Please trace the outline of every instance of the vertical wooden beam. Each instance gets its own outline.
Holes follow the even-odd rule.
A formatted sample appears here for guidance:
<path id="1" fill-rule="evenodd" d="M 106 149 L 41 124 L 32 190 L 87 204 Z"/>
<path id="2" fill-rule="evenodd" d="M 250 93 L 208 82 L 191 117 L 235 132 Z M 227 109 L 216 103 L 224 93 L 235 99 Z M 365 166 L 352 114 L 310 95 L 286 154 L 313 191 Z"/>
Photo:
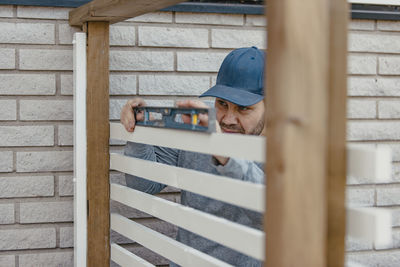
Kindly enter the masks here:
<path id="1" fill-rule="evenodd" d="M 266 230 L 266 265 L 270 267 L 293 266 L 322 267 L 326 266 L 327 212 L 326 183 L 326 164 L 328 124 L 329 90 L 329 0 L 271 0 L 267 2 L 268 32 L 268 53 L 266 106 L 267 110 L 267 161 L 266 165 L 267 189 L 266 197 L 267 205 L 265 222 Z"/>
<path id="2" fill-rule="evenodd" d="M 109 22 L 88 22 L 88 40 L 87 63 L 87 187 L 88 209 L 88 241 L 87 266 L 92 267 L 105 266 L 109 266 L 110 258 L 110 249 L 109 230 L 110 226 L 109 203 L 109 98 Z"/>
<path id="3" fill-rule="evenodd" d="M 348 10 L 349 6 L 346 0 L 329 0 L 330 4 L 329 14 L 330 34 L 329 50 L 330 64 L 329 80 L 328 127 L 327 174 L 327 208 L 328 214 L 327 221 L 328 225 L 327 246 L 327 265 L 331 267 L 344 265 L 345 244 L 345 227 L 346 223 L 345 200 L 346 172 L 346 136 L 347 70 L 347 25 L 349 14 Z"/>

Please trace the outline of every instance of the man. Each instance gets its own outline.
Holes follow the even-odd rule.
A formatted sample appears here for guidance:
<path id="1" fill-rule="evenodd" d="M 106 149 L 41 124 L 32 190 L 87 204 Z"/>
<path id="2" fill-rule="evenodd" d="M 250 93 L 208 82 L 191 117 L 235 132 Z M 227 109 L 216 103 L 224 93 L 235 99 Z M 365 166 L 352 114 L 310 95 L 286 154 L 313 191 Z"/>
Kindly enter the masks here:
<path id="1" fill-rule="evenodd" d="M 255 47 L 235 49 L 224 59 L 218 74 L 216 85 L 204 93 L 199 97 L 216 97 L 215 106 L 218 132 L 262 135 L 264 128 L 264 98 L 263 93 L 265 56 L 263 52 Z M 236 179 L 257 183 L 264 183 L 264 172 L 261 164 L 250 161 L 225 157 L 217 155 L 213 156 L 191 152 L 128 142 L 125 151 L 126 155 L 176 166 L 229 177 Z M 262 215 L 256 212 L 241 208 L 189 192 L 181 191 L 181 204 L 254 228 L 261 229 L 262 223 Z M 235 266 L 262 266 L 259 261 L 223 246 L 183 229 L 178 229 L 177 240 L 192 247 Z M 149 181 L 142 178 L 126 175 L 126 181 L 128 186 L 144 192 L 154 194 L 161 191 L 165 185 Z M 121 122 L 129 132 L 134 131 L 135 123 L 133 108 L 146 105 L 141 98 L 133 98 L 123 108 L 121 114 Z M 207 107 L 203 102 L 192 100 L 178 102 L 177 107 Z M 208 125 L 207 115 L 199 116 L 201 125 Z M 185 123 L 191 119 L 187 116 L 182 118 Z M 136 119 L 140 120 L 142 116 L 138 115 Z M 170 266 L 176 266 L 172 262 Z"/>

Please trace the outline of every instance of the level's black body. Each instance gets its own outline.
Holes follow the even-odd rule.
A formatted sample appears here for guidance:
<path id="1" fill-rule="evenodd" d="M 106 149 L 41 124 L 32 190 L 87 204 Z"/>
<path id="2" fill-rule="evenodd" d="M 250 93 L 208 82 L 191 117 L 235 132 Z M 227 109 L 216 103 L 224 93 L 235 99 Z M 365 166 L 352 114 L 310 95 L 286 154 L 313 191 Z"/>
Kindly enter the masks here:
<path id="1" fill-rule="evenodd" d="M 215 113 L 215 109 L 211 108 L 187 108 L 165 107 L 138 107 L 134 109 L 136 125 L 162 128 L 166 128 L 187 130 L 203 132 L 207 132 L 211 133 L 216 131 L 216 126 L 215 122 L 216 118 Z M 183 123 L 183 121 L 177 121 L 177 115 L 184 114 L 191 115 L 192 119 L 192 123 Z M 206 127 L 198 124 L 199 120 L 198 119 L 199 114 L 208 114 L 208 126 Z M 159 119 L 150 118 L 150 113 L 156 113 L 161 114 L 161 118 Z M 136 120 L 137 113 L 143 112 L 143 120 Z"/>

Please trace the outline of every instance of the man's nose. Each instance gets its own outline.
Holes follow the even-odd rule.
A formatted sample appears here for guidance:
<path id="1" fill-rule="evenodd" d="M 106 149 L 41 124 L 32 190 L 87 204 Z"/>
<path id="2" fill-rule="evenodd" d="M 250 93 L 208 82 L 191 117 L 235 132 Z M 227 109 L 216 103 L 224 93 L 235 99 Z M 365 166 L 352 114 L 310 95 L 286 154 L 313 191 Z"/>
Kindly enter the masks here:
<path id="1" fill-rule="evenodd" d="M 235 124 L 237 124 L 238 120 L 237 122 L 237 117 L 235 113 L 231 111 L 227 111 L 225 115 L 222 120 L 222 122 L 223 122 L 228 125 Z"/>

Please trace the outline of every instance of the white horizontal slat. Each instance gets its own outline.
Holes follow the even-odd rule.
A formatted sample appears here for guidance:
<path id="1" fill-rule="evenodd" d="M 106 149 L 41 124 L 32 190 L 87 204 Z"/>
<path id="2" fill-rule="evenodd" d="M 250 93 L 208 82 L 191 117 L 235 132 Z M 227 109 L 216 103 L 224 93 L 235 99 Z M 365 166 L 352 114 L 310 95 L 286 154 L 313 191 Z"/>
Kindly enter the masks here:
<path id="1" fill-rule="evenodd" d="M 245 135 L 238 134 L 206 133 L 180 130 L 146 127 L 136 126 L 134 132 L 130 133 L 126 131 L 122 124 L 118 123 L 110 123 L 110 139 L 122 140 L 172 148 L 208 154 L 239 158 L 260 162 L 265 162 L 265 138 L 261 136 Z"/>
<path id="2" fill-rule="evenodd" d="M 152 267 L 156 266 L 152 264 L 139 257 L 118 245 L 114 243 L 112 244 L 111 245 L 111 258 L 113 261 L 121 266 L 126 267 Z"/>
<path id="3" fill-rule="evenodd" d="M 256 184 L 230 178 L 182 168 L 145 160 L 124 156 L 120 154 L 112 153 L 110 156 L 110 169 L 112 169 L 144 178 L 195 193 L 259 212 L 263 212 L 265 204 L 264 197 L 265 186 L 261 184 Z"/>
<path id="4" fill-rule="evenodd" d="M 197 234 L 228 247 L 260 260 L 264 260 L 264 232 L 244 226 L 216 216 L 196 210 L 192 208 L 175 203 L 117 184 L 111 184 L 110 194 L 110 198 L 131 207 L 135 208 Z"/>
<path id="5" fill-rule="evenodd" d="M 392 228 L 391 211 L 381 208 L 357 208 L 347 207 L 347 235 L 348 235 L 354 238 L 362 239 L 374 242 L 376 246 L 386 246 L 392 243 L 392 236 L 391 234 Z"/>
<path id="6" fill-rule="evenodd" d="M 400 1 L 398 0 L 348 0 L 349 3 L 354 4 L 362 4 L 379 5 L 389 5 L 400 6 Z"/>
<path id="7" fill-rule="evenodd" d="M 231 265 L 210 256 L 192 248 L 164 235 L 150 229 L 140 224 L 130 220 L 118 214 L 111 214 L 111 229 L 139 243 L 145 247 L 174 262 L 182 266 L 204 267 L 203 266 L 227 267 Z"/>
<path id="8" fill-rule="evenodd" d="M 365 178 L 372 181 L 382 182 L 390 180 L 392 172 L 392 161 L 391 148 L 384 146 L 380 146 L 376 147 L 367 145 L 362 145 L 348 144 L 347 147 L 347 176 L 360 177 Z"/>

